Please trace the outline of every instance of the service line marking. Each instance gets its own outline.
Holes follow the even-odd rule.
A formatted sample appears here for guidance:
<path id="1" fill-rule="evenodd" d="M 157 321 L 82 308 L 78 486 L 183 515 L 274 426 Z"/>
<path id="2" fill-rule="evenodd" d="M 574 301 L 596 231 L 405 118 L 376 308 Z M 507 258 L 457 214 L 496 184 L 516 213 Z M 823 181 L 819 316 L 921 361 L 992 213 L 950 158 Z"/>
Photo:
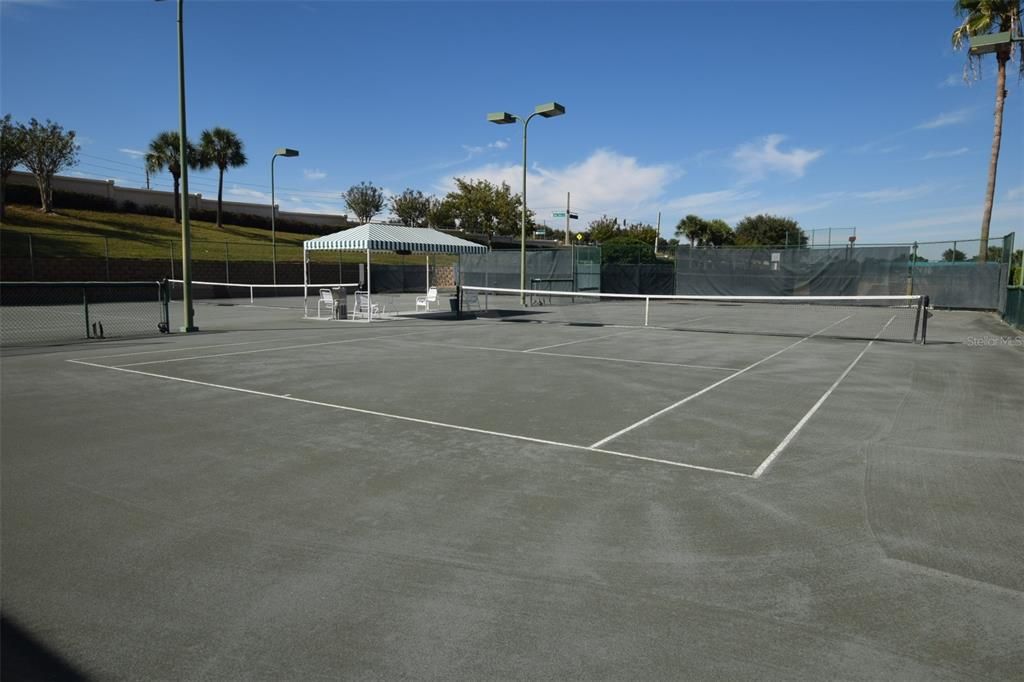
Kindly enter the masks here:
<path id="1" fill-rule="evenodd" d="M 757 468 L 752 474 L 752 478 L 759 478 L 797 435 L 840 384 L 850 373 L 878 338 L 895 318 L 895 314 L 856 357 L 830 387 L 809 410 L 770 454 Z"/>
<path id="2" fill-rule="evenodd" d="M 446 343 L 421 341 L 414 341 L 416 345 L 440 346 L 454 349 L 536 355 L 563 358 L 584 359 L 615 363 L 638 364 L 721 371 L 736 372 L 738 368 L 698 365 L 660 361 L 651 361 L 599 356 L 547 352 L 493 347 L 458 345 Z"/>
<path id="3" fill-rule="evenodd" d="M 411 332 L 407 334 L 394 334 L 385 336 L 350 338 L 338 340 L 258 349 L 182 357 L 132 363 L 128 363 L 119 367 L 130 367 L 157 364 L 162 364 L 192 360 L 272 352 L 350 343 L 365 341 L 385 340 L 391 338 L 421 334 L 426 332 Z"/>
<path id="4" fill-rule="evenodd" d="M 477 428 L 394 414 L 361 408 L 294 397 L 289 394 L 284 395 L 178 377 L 78 360 L 68 360 L 70 363 L 206 387 L 315 406 L 435 427 L 546 445 L 602 454 L 682 468 L 748 479 L 753 478 L 750 474 L 690 464 L 587 446 Z"/>
<path id="5" fill-rule="evenodd" d="M 631 431 L 652 421 L 658 417 L 683 405 L 695 399 L 721 385 L 741 375 L 765 362 L 826 331 L 830 328 L 845 321 L 854 315 L 851 314 L 767 356 L 692 394 L 614 433 L 607 437 L 592 444 L 591 447 L 597 448 Z"/>
<path id="6" fill-rule="evenodd" d="M 533 348 L 522 351 L 527 353 L 531 352 L 535 352 L 581 343 L 620 336 L 628 333 L 632 330 L 626 330 L 628 331 L 621 332 L 583 339 Z"/>

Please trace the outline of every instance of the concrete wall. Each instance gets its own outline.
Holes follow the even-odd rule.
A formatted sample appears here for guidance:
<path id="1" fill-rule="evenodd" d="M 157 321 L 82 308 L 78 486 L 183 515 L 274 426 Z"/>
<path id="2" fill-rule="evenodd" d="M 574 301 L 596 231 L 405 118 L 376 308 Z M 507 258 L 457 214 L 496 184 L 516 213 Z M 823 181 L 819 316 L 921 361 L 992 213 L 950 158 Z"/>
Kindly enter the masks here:
<path id="1" fill-rule="evenodd" d="M 64 176 L 54 176 L 52 186 L 57 190 L 102 197 L 118 202 L 130 201 L 141 207 L 152 205 L 173 209 L 174 203 L 174 192 L 117 186 L 113 180 L 101 180 Z M 322 226 L 341 230 L 348 226 L 345 215 L 334 215 L 279 211 L 276 218 L 317 226 Z M 270 220 L 270 204 L 257 204 L 229 201 L 222 201 L 223 212 L 260 216 Z M 209 198 L 197 193 L 189 193 L 189 205 L 191 210 L 216 210 L 216 196 Z M 21 185 L 36 186 L 35 178 L 29 173 L 14 170 L 7 180 L 10 185 Z"/>

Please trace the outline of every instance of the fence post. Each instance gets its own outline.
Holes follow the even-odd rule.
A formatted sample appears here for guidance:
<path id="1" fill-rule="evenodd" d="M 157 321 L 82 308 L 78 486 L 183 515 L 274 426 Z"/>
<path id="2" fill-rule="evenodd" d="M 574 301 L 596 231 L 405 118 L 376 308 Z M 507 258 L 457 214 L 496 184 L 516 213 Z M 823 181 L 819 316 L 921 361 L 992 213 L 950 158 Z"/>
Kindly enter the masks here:
<path id="1" fill-rule="evenodd" d="M 110 269 L 109 246 L 109 241 L 107 237 L 103 237 L 104 243 L 105 260 L 105 264 L 106 280 L 110 282 Z"/>
<path id="2" fill-rule="evenodd" d="M 913 295 L 914 289 L 914 277 L 917 259 L 918 249 L 918 243 L 915 241 L 912 248 L 911 261 L 909 272 L 909 282 L 908 295 Z"/>
<path id="3" fill-rule="evenodd" d="M 30 266 L 30 279 L 35 280 L 34 258 L 32 236 L 30 233 L 28 236 L 28 246 Z"/>
<path id="4" fill-rule="evenodd" d="M 175 279 L 174 256 L 174 243 L 172 239 L 169 243 L 170 264 L 171 268 L 171 275 L 170 279 Z"/>
<path id="5" fill-rule="evenodd" d="M 227 241 L 225 240 L 224 244 L 225 264 L 225 282 L 230 283 L 229 253 L 229 246 Z"/>

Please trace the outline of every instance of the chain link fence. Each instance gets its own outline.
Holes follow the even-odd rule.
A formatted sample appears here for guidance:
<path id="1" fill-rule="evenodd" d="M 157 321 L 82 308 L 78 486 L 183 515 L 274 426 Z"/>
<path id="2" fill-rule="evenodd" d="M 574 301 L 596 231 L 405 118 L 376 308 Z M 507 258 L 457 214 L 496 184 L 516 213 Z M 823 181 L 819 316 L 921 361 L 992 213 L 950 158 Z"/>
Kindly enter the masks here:
<path id="1" fill-rule="evenodd" d="M 157 334 L 168 330 L 168 293 L 163 283 L 155 281 L 135 282 L 4 282 L 0 289 L 0 345 L 7 347 L 29 346 L 95 339 L 114 339 Z"/>

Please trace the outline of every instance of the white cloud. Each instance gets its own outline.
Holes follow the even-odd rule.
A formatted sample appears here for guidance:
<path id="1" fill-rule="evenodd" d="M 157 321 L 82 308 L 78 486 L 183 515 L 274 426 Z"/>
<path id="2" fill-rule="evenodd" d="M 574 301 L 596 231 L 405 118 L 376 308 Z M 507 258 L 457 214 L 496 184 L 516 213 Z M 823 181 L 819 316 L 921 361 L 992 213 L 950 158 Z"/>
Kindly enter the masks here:
<path id="1" fill-rule="evenodd" d="M 923 160 L 928 160 L 942 158 L 949 158 L 959 156 L 968 153 L 969 150 L 966 146 L 948 151 L 930 151 L 920 158 Z"/>
<path id="2" fill-rule="evenodd" d="M 303 169 L 304 177 L 308 180 L 319 180 L 323 179 L 327 177 L 327 173 L 322 171 L 318 169 Z"/>
<path id="3" fill-rule="evenodd" d="M 970 109 L 962 109 L 952 112 L 945 112 L 930 120 L 916 126 L 915 129 L 933 129 L 963 123 L 969 119 L 971 111 Z"/>
<path id="4" fill-rule="evenodd" d="M 735 211 L 738 202 L 756 199 L 760 192 L 753 191 L 742 191 L 735 189 L 690 194 L 673 199 L 666 203 L 665 208 L 667 212 L 686 214 L 700 212 L 706 213 L 711 217 L 715 217 Z"/>
<path id="5" fill-rule="evenodd" d="M 640 207 L 662 195 L 667 184 L 681 175 L 681 170 L 669 165 L 641 165 L 636 158 L 622 155 L 610 150 L 599 149 L 584 160 L 559 169 L 547 169 L 535 166 L 528 172 L 527 187 L 527 204 L 542 218 L 541 212 L 564 206 L 567 192 L 572 192 L 572 204 L 591 214 L 610 213 L 622 215 L 635 215 Z M 517 193 L 521 191 L 522 166 L 489 164 L 484 166 L 458 173 L 457 177 L 472 179 L 483 179 L 496 184 L 506 183 Z M 441 195 L 454 189 L 454 176 L 446 176 L 436 188 Z"/>
<path id="6" fill-rule="evenodd" d="M 823 150 L 794 149 L 788 152 L 781 151 L 778 147 L 786 137 L 779 134 L 772 134 L 755 142 L 741 145 L 732 155 L 735 164 L 749 179 L 758 179 L 770 172 L 776 171 L 802 178 L 808 165 L 823 155 Z"/>
<path id="7" fill-rule="evenodd" d="M 506 140 L 498 140 L 483 146 L 478 146 L 462 145 L 462 148 L 467 152 L 468 156 L 463 161 L 468 160 L 475 156 L 480 154 L 490 149 L 503 150 L 509 146 L 509 142 Z"/>
<path id="8" fill-rule="evenodd" d="M 938 87 L 943 88 L 956 87 L 956 86 L 964 83 L 963 75 L 953 74 L 949 74 L 943 81 L 939 83 Z"/>
<path id="9" fill-rule="evenodd" d="M 225 193 L 229 195 L 251 199 L 256 199 L 262 202 L 270 202 L 270 195 L 267 193 L 251 189 L 235 186 L 233 186 L 225 189 Z"/>
<path id="10" fill-rule="evenodd" d="M 883 202 L 902 201 L 920 197 L 932 192 L 932 188 L 927 185 L 918 185 L 918 186 L 906 188 L 899 188 L 893 187 L 863 192 L 859 192 L 852 194 L 856 198 L 878 203 Z"/>
<path id="11" fill-rule="evenodd" d="M 1005 194 L 1007 199 L 1012 201 L 1013 200 L 1024 199 L 1024 184 L 1016 187 L 1008 189 Z"/>
<path id="12" fill-rule="evenodd" d="M 119 148 L 118 151 L 122 153 L 137 159 L 144 157 L 146 154 L 146 152 L 129 148 Z"/>

